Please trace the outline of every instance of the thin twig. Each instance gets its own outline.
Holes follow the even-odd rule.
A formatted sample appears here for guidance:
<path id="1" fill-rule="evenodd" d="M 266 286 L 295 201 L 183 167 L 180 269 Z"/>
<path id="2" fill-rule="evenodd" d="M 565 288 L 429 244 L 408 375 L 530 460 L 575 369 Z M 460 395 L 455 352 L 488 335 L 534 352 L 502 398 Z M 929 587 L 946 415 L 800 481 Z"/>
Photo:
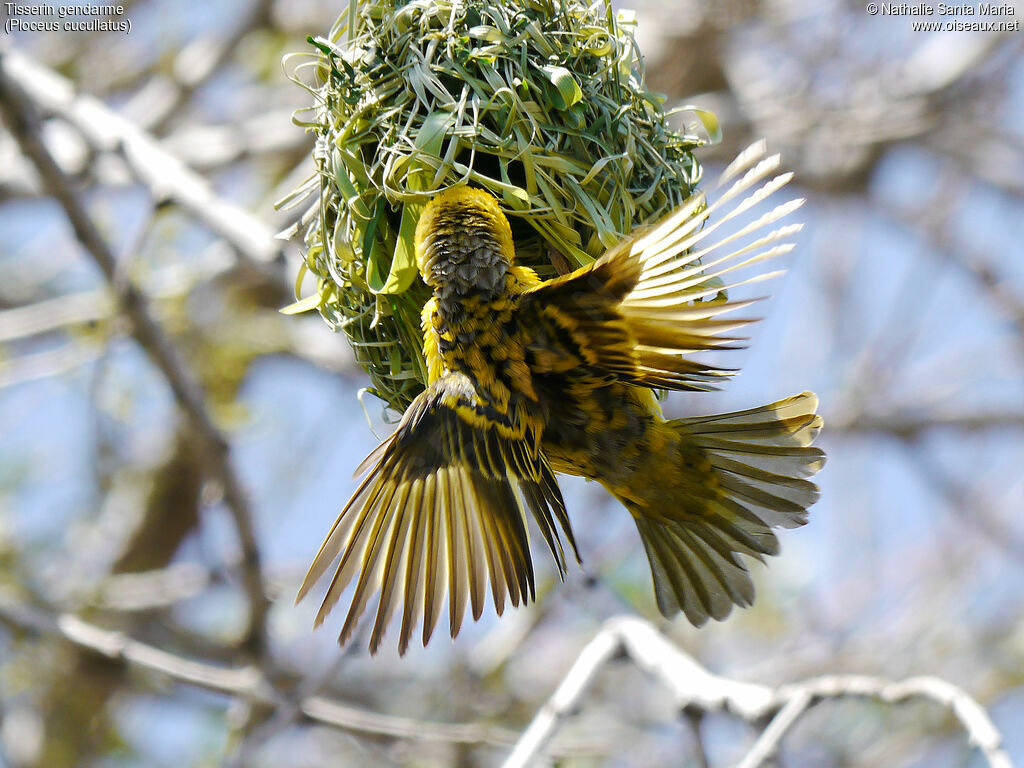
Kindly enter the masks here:
<path id="1" fill-rule="evenodd" d="M 525 768 L 533 764 L 541 754 L 564 718 L 571 714 L 578 705 L 593 678 L 609 659 L 621 651 L 620 639 L 615 633 L 605 630 L 600 633 L 583 649 L 557 689 L 536 714 L 525 732 L 521 736 L 512 752 L 503 764 L 503 768 Z"/>
<path id="2" fill-rule="evenodd" d="M 802 690 L 792 697 L 778 712 L 736 768 L 759 768 L 767 760 L 776 754 L 783 737 L 808 708 L 812 702 L 812 695 Z"/>
<path id="3" fill-rule="evenodd" d="M 914 233 L 923 237 L 931 254 L 941 261 L 951 264 L 974 280 L 991 298 L 993 303 L 1014 324 L 1020 348 L 1024 351 L 1024 302 L 1013 291 L 1008 280 L 992 256 L 971 242 L 966 243 L 952 223 L 957 222 L 956 209 L 949 205 L 949 215 L 935 215 L 935 210 L 939 208 L 949 193 L 944 191 L 956 185 L 947 184 L 939 186 L 941 191 L 916 210 L 895 207 L 874 201 L 872 207 L 877 214 Z M 959 179 L 959 173 L 950 172 L 950 179 Z"/>
<path id="4" fill-rule="evenodd" d="M 705 713 L 697 708 L 692 708 L 688 707 L 683 709 L 682 716 L 690 731 L 694 743 L 694 747 L 693 751 L 696 768 L 710 768 L 707 749 L 704 740 L 702 729 L 702 724 Z"/>
<path id="5" fill-rule="evenodd" d="M 904 439 L 913 439 L 928 431 L 940 429 L 949 429 L 967 432 L 1000 429 L 1024 429 L 1024 414 L 1004 411 L 939 414 L 931 413 L 915 417 L 902 412 L 883 415 L 854 414 L 833 416 L 828 422 L 829 434 L 844 433 L 883 433 Z"/>
<path id="6" fill-rule="evenodd" d="M 94 602 L 104 610 L 121 612 L 150 611 L 179 603 L 200 593 L 210 585 L 211 575 L 207 569 L 193 563 L 176 563 L 154 570 L 118 573 L 107 576 L 100 584 Z"/>
<path id="7" fill-rule="evenodd" d="M 285 695 L 273 686 L 259 666 L 227 667 L 181 657 L 132 638 L 121 632 L 105 629 L 68 613 L 54 617 L 37 610 L 0 601 L 0 622 L 17 629 L 39 635 L 56 635 L 80 648 L 91 650 L 109 659 L 165 676 L 179 682 L 277 708 L 286 701 Z M 364 734 L 411 740 L 467 744 L 513 745 L 519 737 L 518 732 L 481 723 L 453 724 L 427 722 L 369 711 L 320 696 L 310 696 L 299 701 L 299 709 L 306 720 Z M 593 754 L 598 750 L 593 743 L 570 743 L 566 741 L 553 751 L 561 755 Z"/>
<path id="8" fill-rule="evenodd" d="M 18 84 L 8 77 L 7 52 L 0 52 L 0 105 L 5 123 L 24 153 L 34 164 L 47 190 L 62 207 L 80 243 L 93 259 L 115 291 L 121 311 L 131 322 L 133 335 L 169 384 L 176 401 L 198 436 L 212 475 L 220 484 L 225 502 L 236 527 L 242 552 L 242 575 L 250 606 L 250 617 L 244 641 L 254 650 L 263 650 L 265 638 L 265 620 L 269 605 L 264 588 L 260 567 L 260 559 L 249 502 L 230 461 L 228 442 L 214 424 L 206 408 L 201 390 L 169 339 L 150 313 L 147 298 L 128 281 L 119 279 L 116 257 L 88 213 L 71 180 L 62 172 L 42 140 L 40 118 L 35 106 Z"/>
<path id="9" fill-rule="evenodd" d="M 111 312 L 111 303 L 106 290 L 82 292 L 39 301 L 33 304 L 13 308 L 0 311 L 0 344 L 61 329 L 67 326 L 72 326 L 92 322 L 109 316 Z"/>
<path id="10" fill-rule="evenodd" d="M 951 512 L 967 526 L 978 532 L 991 545 L 1020 566 L 1024 566 L 1024 543 L 1010 525 L 1000 519 L 995 512 L 997 508 L 988 502 L 978 487 L 970 487 L 959 481 L 934 460 L 924 446 L 905 440 L 903 444 L 907 459 L 915 468 L 947 502 Z"/>
<path id="11" fill-rule="evenodd" d="M 65 373 L 95 360 L 101 353 L 100 348 L 87 346 L 80 343 L 69 343 L 56 348 L 20 356 L 0 362 L 0 389 L 17 385 L 30 381 L 47 378 Z"/>
<path id="12" fill-rule="evenodd" d="M 248 724 L 243 731 L 244 734 L 227 754 L 223 763 L 224 768 L 243 768 L 251 763 L 255 752 L 265 743 L 300 719 L 303 713 L 302 707 L 328 680 L 334 677 L 343 664 L 346 655 L 344 652 L 336 657 L 327 669 L 304 678 L 288 696 L 286 701 L 276 707 L 260 721 Z M 250 719 L 255 719 L 254 713 L 249 714 Z"/>
<path id="13" fill-rule="evenodd" d="M 163 75 L 157 75 L 141 88 L 125 106 L 128 115 L 137 114 L 139 123 L 148 131 L 157 133 L 180 112 L 197 88 L 223 69 L 224 64 L 246 35 L 254 30 L 268 26 L 267 20 L 272 11 L 273 0 L 258 0 L 242 13 L 231 31 L 217 29 L 217 33 L 194 40 L 178 53 L 171 68 L 173 79 Z"/>

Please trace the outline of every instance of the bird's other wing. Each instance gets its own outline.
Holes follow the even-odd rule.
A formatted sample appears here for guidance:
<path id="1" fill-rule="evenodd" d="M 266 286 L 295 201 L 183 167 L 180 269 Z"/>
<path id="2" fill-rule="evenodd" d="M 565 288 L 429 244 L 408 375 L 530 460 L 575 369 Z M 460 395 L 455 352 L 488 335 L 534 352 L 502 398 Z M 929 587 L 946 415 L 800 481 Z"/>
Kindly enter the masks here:
<path id="1" fill-rule="evenodd" d="M 735 221 L 790 182 L 792 173 L 778 174 L 779 155 L 766 157 L 763 141 L 743 151 L 725 171 L 718 187 L 729 187 L 710 205 L 699 192 L 665 217 L 621 243 L 591 265 L 545 283 L 523 294 L 519 310 L 539 333 L 532 348 L 538 372 L 567 370 L 574 364 L 585 365 L 631 384 L 663 389 L 714 390 L 716 382 L 734 372 L 690 358 L 693 353 L 735 347 L 734 343 L 745 340 L 731 334 L 756 319 L 728 319 L 720 316 L 748 306 L 757 300 L 729 301 L 718 297 L 724 291 L 780 275 L 781 271 L 763 272 L 733 282 L 733 273 L 790 251 L 793 244 L 784 241 L 802 228 L 798 222 L 769 230 L 770 226 L 799 207 L 803 200 L 790 200 L 738 228 Z M 731 222 L 727 234 L 715 236 L 726 222 Z"/>
<path id="2" fill-rule="evenodd" d="M 338 641 L 344 644 L 350 637 L 373 592 L 380 592 L 370 643 L 371 653 L 378 649 L 384 630 L 396 608 L 402 612 L 399 651 L 404 654 L 419 618 L 423 617 L 422 639 L 425 646 L 438 621 L 446 592 L 448 596 L 450 634 L 454 637 L 460 629 L 468 602 L 474 619 L 481 617 L 488 580 L 496 610 L 501 615 L 507 597 L 514 607 L 533 598 L 535 586 L 527 532 L 527 512 L 532 514 L 562 573 L 566 564 L 558 527 L 578 555 L 563 501 L 552 471 L 540 447 L 540 436 L 526 413 L 501 413 L 483 403 L 468 376 L 451 373 L 432 384 L 411 403 L 395 433 L 371 457 L 371 470 L 346 505 L 315 558 L 296 598 L 300 601 L 340 555 L 340 559 L 316 620 L 318 627 L 357 575 L 352 602 Z"/>

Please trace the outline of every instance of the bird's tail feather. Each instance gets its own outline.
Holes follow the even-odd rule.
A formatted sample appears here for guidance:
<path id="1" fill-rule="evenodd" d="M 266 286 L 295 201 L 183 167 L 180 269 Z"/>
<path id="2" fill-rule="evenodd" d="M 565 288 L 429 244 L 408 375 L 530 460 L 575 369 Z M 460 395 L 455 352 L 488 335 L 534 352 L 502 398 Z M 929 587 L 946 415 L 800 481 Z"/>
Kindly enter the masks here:
<path id="1" fill-rule="evenodd" d="M 681 611 L 698 627 L 711 618 L 722 621 L 735 605 L 746 606 L 753 602 L 754 587 L 741 554 L 759 559 L 778 553 L 778 542 L 771 528 L 794 528 L 807 522 L 807 508 L 818 499 L 818 488 L 807 479 L 824 466 L 824 452 L 811 446 L 823 423 L 816 413 L 817 399 L 813 393 L 808 392 L 751 410 L 667 422 L 679 435 L 690 461 L 678 469 L 683 473 L 703 472 L 708 476 L 687 484 L 685 498 L 644 504 L 642 500 L 623 500 L 633 515 L 650 562 L 658 606 L 668 618 Z"/>

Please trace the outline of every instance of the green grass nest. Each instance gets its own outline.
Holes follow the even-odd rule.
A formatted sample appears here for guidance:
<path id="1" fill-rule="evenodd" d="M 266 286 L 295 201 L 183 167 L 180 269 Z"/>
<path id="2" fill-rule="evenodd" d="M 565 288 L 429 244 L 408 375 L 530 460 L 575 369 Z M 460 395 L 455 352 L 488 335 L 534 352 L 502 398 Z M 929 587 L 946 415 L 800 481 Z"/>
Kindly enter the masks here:
<path id="1" fill-rule="evenodd" d="M 318 308 L 330 325 L 347 333 L 360 365 L 371 375 L 373 393 L 401 412 L 422 389 L 426 380 L 418 315 L 430 293 L 418 277 L 412 245 L 416 221 L 432 191 L 466 182 L 489 190 L 500 200 L 511 221 L 519 260 L 549 277 L 556 251 L 570 267 L 587 263 L 639 223 L 666 212 L 688 198 L 702 171 L 691 150 L 714 138 L 718 128 L 711 114 L 691 108 L 697 130 L 684 136 L 669 127 L 662 97 L 646 90 L 632 16 L 602 3 L 413 0 L 365 0 L 353 3 L 325 38 L 309 38 L 314 49 L 295 70 L 295 79 L 315 95 L 315 105 L 295 120 L 315 132 L 319 203 L 306 230 L 306 269 L 318 278 L 316 294 L 291 306 L 290 311 Z M 315 85 L 303 84 L 303 68 L 313 68 Z"/>

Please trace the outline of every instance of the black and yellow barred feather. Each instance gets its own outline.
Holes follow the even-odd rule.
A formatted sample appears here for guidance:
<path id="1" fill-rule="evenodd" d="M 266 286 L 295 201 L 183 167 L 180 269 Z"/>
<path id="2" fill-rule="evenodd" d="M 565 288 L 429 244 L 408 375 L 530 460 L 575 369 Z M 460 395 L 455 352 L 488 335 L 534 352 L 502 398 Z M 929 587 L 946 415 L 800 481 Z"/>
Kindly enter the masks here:
<path id="1" fill-rule="evenodd" d="M 620 243 L 592 265 L 543 283 L 532 270 L 515 265 L 511 230 L 494 197 L 463 185 L 435 195 L 420 217 L 416 237 L 419 272 L 433 293 L 422 315 L 429 384 L 406 411 L 396 432 L 362 463 L 368 472 L 319 551 L 299 592 L 300 600 L 341 556 L 317 619 L 320 624 L 355 578 L 355 589 L 340 640 L 348 640 L 374 592 L 379 594 L 369 647 L 376 652 L 392 614 L 402 612 L 399 651 L 404 652 L 420 619 L 424 645 L 430 638 L 447 597 L 450 635 L 457 635 L 468 605 L 475 620 L 480 617 L 488 584 L 497 613 L 536 596 L 526 521 L 533 516 L 562 574 L 567 566 L 563 538 L 580 559 L 554 472 L 580 475 L 601 482 L 632 513 L 649 559 L 659 608 L 667 617 L 681 610 L 693 624 L 727 617 L 733 605 L 750 605 L 755 593 L 742 554 L 760 559 L 779 550 L 772 528 L 800 526 L 819 492 L 809 478 L 824 465 L 824 453 L 810 446 L 822 426 L 811 392 L 747 411 L 666 422 L 652 390 L 709 390 L 732 372 L 693 358 L 694 353 L 730 348 L 743 339 L 732 334 L 754 320 L 721 317 L 751 305 L 716 298 L 722 290 L 777 275 L 769 272 L 729 285 L 731 273 L 788 251 L 797 223 L 764 231 L 802 202 L 788 201 L 717 241 L 711 235 L 786 185 L 791 174 L 777 174 L 779 159 L 756 145 L 737 158 L 722 178 L 728 189 L 710 206 L 699 193 L 660 221 Z"/>

